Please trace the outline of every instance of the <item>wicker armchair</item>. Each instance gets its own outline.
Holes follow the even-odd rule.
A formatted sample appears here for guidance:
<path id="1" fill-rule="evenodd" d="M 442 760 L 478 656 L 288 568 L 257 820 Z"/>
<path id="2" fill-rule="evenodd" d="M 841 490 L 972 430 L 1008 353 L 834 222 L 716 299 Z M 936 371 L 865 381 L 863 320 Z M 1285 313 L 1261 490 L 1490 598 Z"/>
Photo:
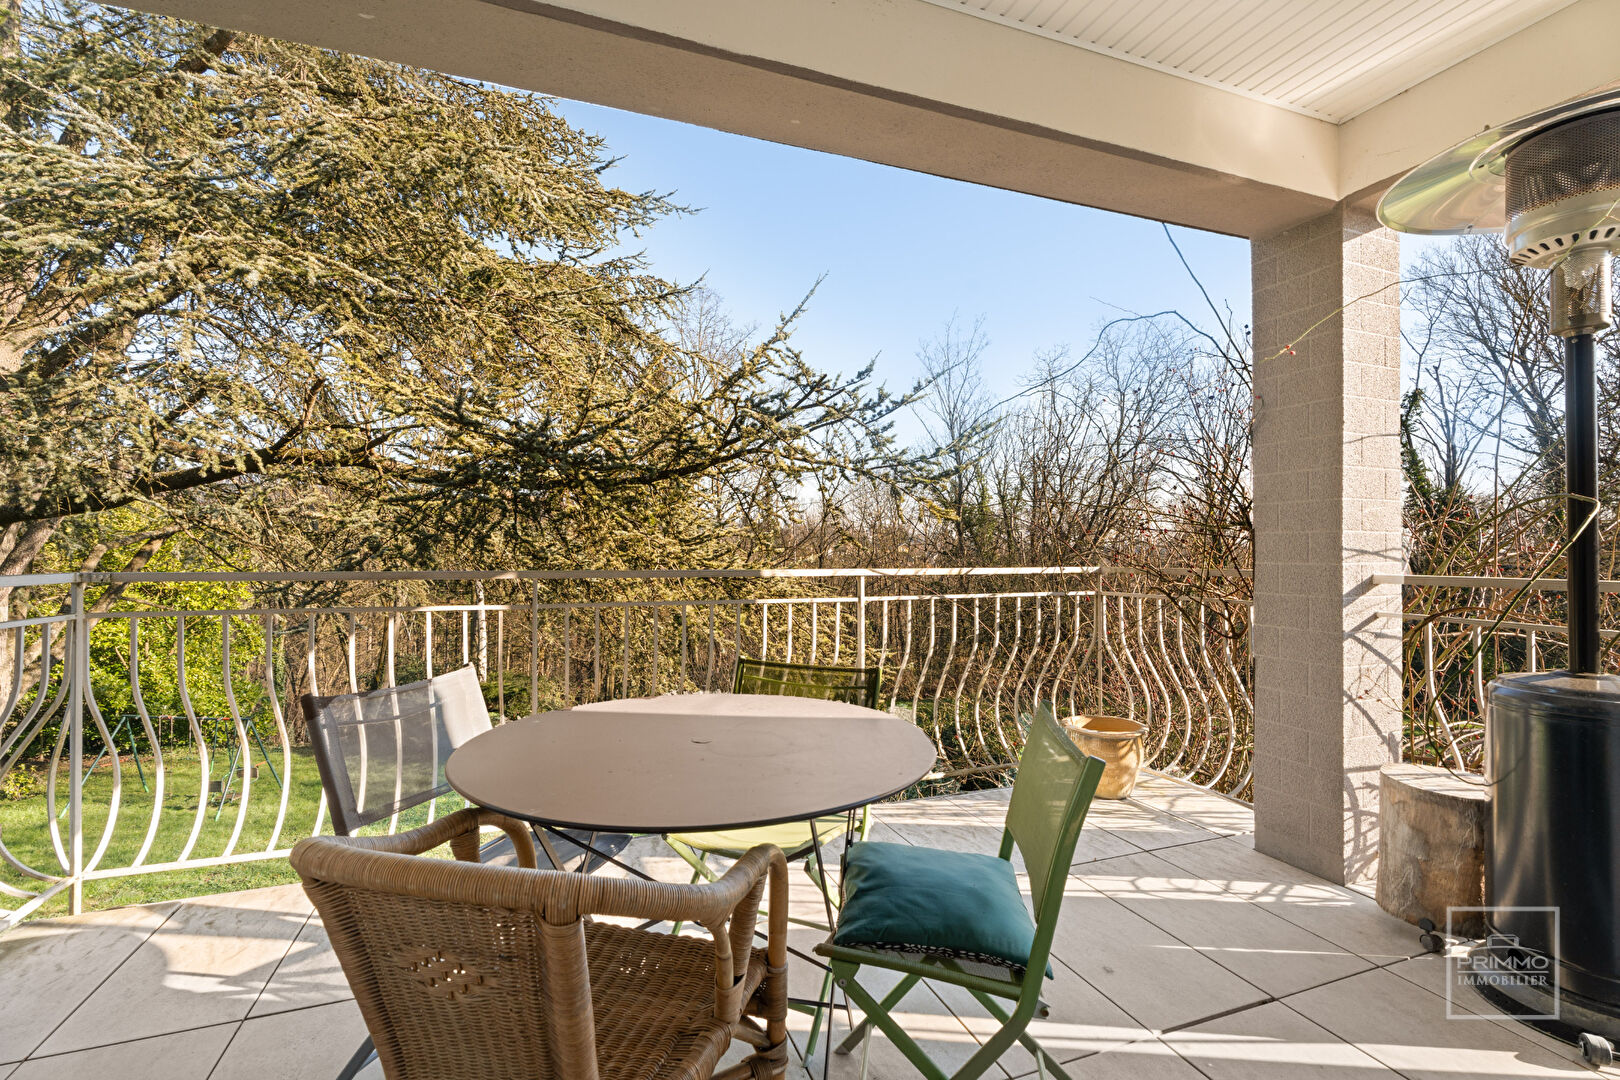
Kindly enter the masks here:
<path id="1" fill-rule="evenodd" d="M 290 858 L 325 926 L 390 1080 L 620 1080 L 781 1077 L 787 1061 L 787 869 L 780 850 L 765 845 L 750 850 L 718 881 L 694 886 L 534 870 L 536 853 L 526 825 L 488 810 L 468 809 L 396 836 L 308 838 L 295 845 Z M 593 915 L 698 922 L 713 940 L 637 930 L 591 919 Z M 477 864 L 480 825 L 499 826 L 516 849 L 519 867 Z M 718 1075 L 713 1071 L 734 1037 L 756 1048 L 748 1058 Z M 766 949 L 753 948 L 755 924 L 767 882 L 770 890 Z M 458 861 L 415 857 L 447 842 Z"/>

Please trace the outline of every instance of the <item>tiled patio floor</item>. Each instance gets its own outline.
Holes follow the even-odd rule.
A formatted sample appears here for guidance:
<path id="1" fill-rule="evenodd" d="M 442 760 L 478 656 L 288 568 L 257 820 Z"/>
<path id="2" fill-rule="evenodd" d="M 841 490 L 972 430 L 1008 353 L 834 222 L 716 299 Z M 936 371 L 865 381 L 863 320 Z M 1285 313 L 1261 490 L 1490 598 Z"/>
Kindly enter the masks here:
<path id="1" fill-rule="evenodd" d="M 1078 1080 L 1215 1080 L 1548 1077 L 1593 1076 L 1572 1049 L 1505 1020 L 1446 1020 L 1442 959 L 1420 954 L 1416 930 L 1383 914 L 1365 894 L 1327 883 L 1253 851 L 1251 815 L 1242 805 L 1154 776 L 1128 801 L 1095 804 L 1073 869 L 1048 992 L 1053 1016 L 1033 1028 Z M 364 1035 L 359 1016 L 311 908 L 295 886 L 115 910 L 25 925 L 0 940 L 0 1080 L 111 1078 L 122 1080 L 295 1080 L 334 1077 Z M 998 846 L 1005 791 L 881 806 L 876 838 L 993 853 Z M 938 1059 L 959 1063 L 990 1026 L 972 999 L 944 988 L 914 992 L 905 1005 L 907 1026 Z M 917 1075 L 890 1045 L 873 1040 L 870 1076 L 895 1080 Z M 654 875 L 684 881 L 684 864 L 640 840 L 632 851 Z M 1030 1055 L 1017 1047 L 1000 1061 L 1007 1078 L 1033 1072 Z M 793 993 L 809 997 L 819 987 L 819 973 L 799 964 Z M 859 1054 L 833 1058 L 833 1076 L 856 1076 Z M 807 915 L 820 912 L 819 898 L 805 884 L 795 896 Z M 794 944 L 806 950 L 821 935 L 801 928 Z M 802 1041 L 809 1019 L 794 1014 L 795 1036 Z M 821 1053 L 809 1064 L 820 1077 Z"/>

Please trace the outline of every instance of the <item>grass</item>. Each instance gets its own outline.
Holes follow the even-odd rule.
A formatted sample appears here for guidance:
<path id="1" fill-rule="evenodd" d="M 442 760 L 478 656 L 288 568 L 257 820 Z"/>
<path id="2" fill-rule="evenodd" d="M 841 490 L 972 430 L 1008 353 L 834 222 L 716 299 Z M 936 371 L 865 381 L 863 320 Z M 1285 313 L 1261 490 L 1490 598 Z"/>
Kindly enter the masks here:
<path id="1" fill-rule="evenodd" d="M 84 886 L 85 911 L 296 882 L 297 878 L 283 856 L 241 863 L 87 881 Z M 193 827 L 199 802 L 200 760 L 188 747 L 164 751 L 165 786 L 156 835 L 144 863 L 155 864 L 178 860 Z M 48 827 L 49 811 L 43 791 L 25 798 L 0 801 L 0 842 L 24 863 L 45 872 L 60 871 Z M 289 776 L 278 747 L 271 746 L 271 763 L 289 785 L 285 823 L 275 846 L 286 849 L 313 829 L 321 793 L 317 767 L 309 747 L 294 747 Z M 123 757 L 121 807 L 101 868 L 129 867 L 140 848 L 152 820 L 155 791 L 144 791 L 131 757 Z M 254 749 L 260 774 L 252 780 L 242 830 L 234 849 L 237 854 L 264 851 L 271 841 L 282 792 Z M 241 809 L 239 772 L 230 799 L 219 814 L 219 794 L 211 793 L 190 859 L 223 855 Z M 85 782 L 85 856 L 89 858 L 101 841 L 113 787 L 113 768 L 104 759 Z M 0 863 L 0 881 L 28 890 L 40 889 L 42 883 Z M 65 891 L 40 907 L 31 918 L 68 914 L 68 899 Z M 58 771 L 57 812 L 65 810 L 69 774 L 65 765 Z M 426 806 L 401 814 L 400 829 L 426 821 Z M 458 795 L 439 800 L 440 815 L 464 805 Z M 140 755 L 148 786 L 155 786 L 152 755 Z M 216 780 L 224 776 L 225 762 L 212 755 L 210 772 Z M 59 825 L 64 846 L 67 841 L 67 814 L 61 813 Z M 320 831 L 331 834 L 331 823 L 327 815 Z M 4 897 L 5 908 L 21 902 Z"/>

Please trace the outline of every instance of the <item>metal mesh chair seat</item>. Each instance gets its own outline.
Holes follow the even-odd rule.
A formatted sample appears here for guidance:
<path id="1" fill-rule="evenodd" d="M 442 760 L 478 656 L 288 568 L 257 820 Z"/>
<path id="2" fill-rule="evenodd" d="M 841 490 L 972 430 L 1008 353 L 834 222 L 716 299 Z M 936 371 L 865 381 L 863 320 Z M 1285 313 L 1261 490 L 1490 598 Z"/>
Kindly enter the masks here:
<path id="1" fill-rule="evenodd" d="M 842 701 L 875 709 L 878 705 L 881 669 L 786 663 L 744 658 L 739 658 L 736 664 L 733 693 L 769 694 Z"/>

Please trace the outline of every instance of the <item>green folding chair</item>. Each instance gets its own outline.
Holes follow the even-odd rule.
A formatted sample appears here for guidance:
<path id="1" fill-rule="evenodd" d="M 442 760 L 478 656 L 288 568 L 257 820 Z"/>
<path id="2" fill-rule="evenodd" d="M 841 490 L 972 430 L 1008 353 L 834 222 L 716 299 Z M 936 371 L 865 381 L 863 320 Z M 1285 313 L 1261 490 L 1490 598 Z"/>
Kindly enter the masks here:
<path id="1" fill-rule="evenodd" d="M 718 879 L 717 873 L 706 863 L 709 854 L 735 859 L 759 844 L 772 844 L 781 849 L 789 860 L 804 859 L 806 872 L 836 908 L 837 900 L 814 856 L 817 838 L 824 844 L 848 832 L 849 816 L 840 814 L 815 819 L 813 835 L 811 822 L 790 822 L 776 825 L 716 832 L 667 834 L 664 839 L 693 869 L 692 882 Z M 738 658 L 733 685 L 733 693 L 769 694 L 841 701 L 877 709 L 882 669 L 797 664 Z M 822 1020 L 822 1010 L 803 1006 L 802 1010 L 815 1015 L 805 1054 L 813 1053 Z M 870 825 L 870 810 L 863 807 L 855 834 L 864 840 Z M 796 923 L 830 931 L 823 923 L 793 918 Z M 822 990 L 823 1000 L 830 991 L 830 975 Z"/>
<path id="2" fill-rule="evenodd" d="M 835 982 L 865 1016 L 835 1051 L 848 1054 L 858 1042 L 863 1046 L 862 1078 L 872 1026 L 880 1028 L 928 1080 L 967 1080 L 985 1073 L 1016 1040 L 1033 1052 L 1042 1075 L 1068 1076 L 1027 1031 L 1030 1020 L 1049 1015 L 1040 992 L 1080 829 L 1105 764 L 1080 752 L 1043 706 L 1030 724 L 1010 802 L 999 857 L 896 844 L 858 843 L 847 851 L 839 929 L 815 951 L 830 961 Z M 890 1014 L 921 978 L 965 987 L 1003 1025 L 949 1078 Z M 879 1000 L 857 979 L 862 966 L 901 972 L 904 978 Z M 1025 860 L 1035 915 L 1033 922 L 1023 904 L 1010 861 L 1015 845 Z"/>

